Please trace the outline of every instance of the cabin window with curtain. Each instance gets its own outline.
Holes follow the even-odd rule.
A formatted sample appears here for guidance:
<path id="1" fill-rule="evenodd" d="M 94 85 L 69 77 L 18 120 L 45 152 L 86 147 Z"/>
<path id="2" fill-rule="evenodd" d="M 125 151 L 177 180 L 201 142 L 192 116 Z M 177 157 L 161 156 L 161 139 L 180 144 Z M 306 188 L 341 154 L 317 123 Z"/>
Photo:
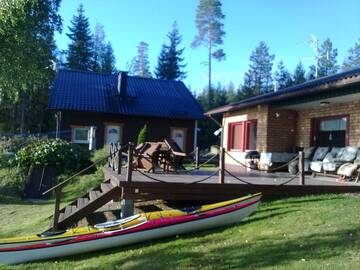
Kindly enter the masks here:
<path id="1" fill-rule="evenodd" d="M 257 124 L 257 120 L 250 120 L 246 121 L 238 122 L 234 123 L 230 123 L 228 129 L 229 132 L 228 137 L 228 150 L 235 150 L 239 151 L 254 150 L 256 149 Z"/>
<path id="2" fill-rule="evenodd" d="M 87 144 L 89 143 L 90 127 L 73 127 L 72 130 L 72 142 L 82 144 Z"/>

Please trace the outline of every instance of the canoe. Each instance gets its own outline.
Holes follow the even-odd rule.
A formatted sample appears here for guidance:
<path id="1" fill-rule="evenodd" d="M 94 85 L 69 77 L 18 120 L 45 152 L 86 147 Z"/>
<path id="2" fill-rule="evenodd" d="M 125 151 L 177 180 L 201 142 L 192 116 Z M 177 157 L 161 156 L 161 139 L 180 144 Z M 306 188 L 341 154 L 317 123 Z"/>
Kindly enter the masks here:
<path id="1" fill-rule="evenodd" d="M 212 204 L 205 205 L 198 207 L 191 207 L 180 209 L 158 211 L 143 213 L 126 218 L 90 226 L 78 227 L 55 232 L 50 232 L 48 231 L 40 234 L 2 239 L 0 239 L 0 248 L 7 248 L 26 245 L 30 245 L 42 243 L 53 243 L 70 239 L 78 236 L 92 234 L 107 231 L 112 231 L 131 227 L 144 222 L 145 221 L 153 220 L 166 217 L 172 217 L 183 216 L 189 214 L 199 213 L 223 207 L 242 202 L 245 203 L 252 199 L 256 194 L 252 196 L 251 195 L 235 199 Z"/>
<path id="2" fill-rule="evenodd" d="M 116 230 L 99 232 L 92 234 L 77 236 L 70 239 L 59 242 L 51 243 L 42 243 L 31 245 L 18 246 L 10 248 L 0 248 L 0 263 L 12 264 L 72 255 L 99 250 L 117 247 L 180 234 L 198 231 L 237 223 L 247 217 L 256 210 L 261 198 L 261 193 L 253 196 L 245 203 L 241 201 L 230 205 L 198 213 L 193 213 L 181 216 L 173 217 L 168 217 L 150 220 L 144 222 L 127 228 Z"/>

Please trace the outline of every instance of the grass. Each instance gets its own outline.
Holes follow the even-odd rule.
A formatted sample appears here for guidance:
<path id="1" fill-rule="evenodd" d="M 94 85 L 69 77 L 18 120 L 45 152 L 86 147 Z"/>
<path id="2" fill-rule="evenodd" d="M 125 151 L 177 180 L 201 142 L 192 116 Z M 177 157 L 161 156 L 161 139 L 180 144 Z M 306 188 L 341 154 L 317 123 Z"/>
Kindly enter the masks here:
<path id="1" fill-rule="evenodd" d="M 265 269 L 360 269 L 360 258 L 359 254 L 360 246 L 360 197 L 352 195 L 321 195 L 296 198 L 286 198 L 263 202 L 258 211 L 243 223 L 228 227 L 155 241 L 130 246 L 48 261 L 37 262 L 12 266 L 0 266 L 0 269 L 135 269 Z M 35 204 L 20 202 L 0 203 L 0 237 L 13 235 L 21 232 L 21 234 L 39 232 L 47 221 L 47 217 L 52 210 L 52 204 Z"/>

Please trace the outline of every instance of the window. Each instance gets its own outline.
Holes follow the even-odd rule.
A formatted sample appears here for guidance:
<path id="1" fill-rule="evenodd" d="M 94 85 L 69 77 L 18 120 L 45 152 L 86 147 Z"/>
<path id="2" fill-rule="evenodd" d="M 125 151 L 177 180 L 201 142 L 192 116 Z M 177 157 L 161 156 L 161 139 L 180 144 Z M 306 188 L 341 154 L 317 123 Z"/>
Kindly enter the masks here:
<path id="1" fill-rule="evenodd" d="M 72 140 L 74 143 L 87 144 L 89 143 L 89 135 L 90 127 L 73 127 L 72 132 Z"/>
<path id="2" fill-rule="evenodd" d="M 241 151 L 250 150 L 255 150 L 256 148 L 256 140 L 257 128 L 257 124 L 256 120 L 248 120 L 250 121 L 245 121 L 233 123 L 230 123 L 229 126 L 228 146 L 228 150 L 237 150 Z"/>
<path id="3" fill-rule="evenodd" d="M 320 146 L 339 147 L 343 147 L 348 145 L 348 138 L 349 116 L 333 116 L 329 117 L 316 118 L 312 119 L 311 142 L 312 146 Z"/>

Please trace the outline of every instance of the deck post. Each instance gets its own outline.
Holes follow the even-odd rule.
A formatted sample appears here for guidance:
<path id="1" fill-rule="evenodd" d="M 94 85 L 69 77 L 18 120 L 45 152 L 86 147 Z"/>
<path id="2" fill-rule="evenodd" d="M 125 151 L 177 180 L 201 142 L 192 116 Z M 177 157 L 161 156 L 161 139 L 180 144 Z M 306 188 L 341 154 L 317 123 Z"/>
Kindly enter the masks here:
<path id="1" fill-rule="evenodd" d="M 225 150 L 222 146 L 220 149 L 219 166 L 219 182 L 220 184 L 224 184 L 225 182 L 225 176 L 224 178 L 225 170 Z"/>
<path id="2" fill-rule="evenodd" d="M 199 148 L 200 147 L 196 146 L 195 151 L 195 168 L 198 169 L 199 169 Z"/>
<path id="3" fill-rule="evenodd" d="M 58 229 L 58 225 L 60 210 L 60 204 L 62 188 L 60 187 L 56 189 L 55 190 L 55 203 L 53 219 L 52 230 L 55 231 Z"/>
<path id="4" fill-rule="evenodd" d="M 123 199 L 121 202 L 121 218 L 125 218 L 133 215 L 134 213 L 134 201 L 131 199 Z"/>
<path id="5" fill-rule="evenodd" d="M 127 182 L 131 182 L 132 180 L 133 161 L 133 150 L 134 146 L 133 143 L 129 142 L 128 147 L 128 165 L 127 169 L 126 180 Z"/>
<path id="6" fill-rule="evenodd" d="M 303 151 L 299 151 L 299 185 L 303 185 L 305 184 L 305 180 L 304 163 L 304 153 Z"/>
<path id="7" fill-rule="evenodd" d="M 120 143 L 118 143 L 116 148 L 117 152 L 116 155 L 117 159 L 116 157 L 117 165 L 116 163 L 117 167 L 117 174 L 121 174 L 122 160 L 122 156 L 121 147 Z"/>

